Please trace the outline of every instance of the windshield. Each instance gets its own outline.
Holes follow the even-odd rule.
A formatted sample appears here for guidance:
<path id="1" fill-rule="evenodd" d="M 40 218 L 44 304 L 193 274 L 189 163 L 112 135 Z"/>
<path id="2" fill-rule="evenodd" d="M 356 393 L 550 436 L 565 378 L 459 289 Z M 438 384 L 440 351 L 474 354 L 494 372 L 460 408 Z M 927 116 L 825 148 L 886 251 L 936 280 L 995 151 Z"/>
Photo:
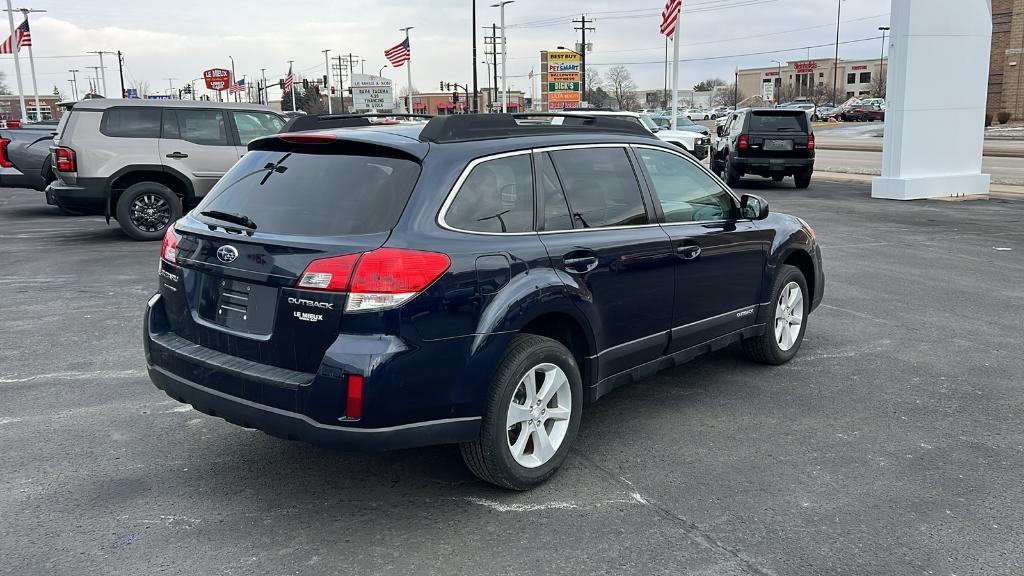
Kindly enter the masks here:
<path id="1" fill-rule="evenodd" d="M 659 129 L 659 125 L 651 118 L 651 116 L 645 113 L 640 115 L 640 119 L 644 126 L 650 130 L 655 131 Z"/>
<path id="2" fill-rule="evenodd" d="M 416 162 L 404 159 L 333 154 L 310 154 L 274 151 L 250 151 L 224 176 L 200 204 L 195 213 L 224 213 L 246 218 L 257 224 L 259 232 L 315 236 L 327 236 L 367 234 L 390 230 L 397 223 L 419 175 L 420 167 Z M 206 216 L 198 216 L 216 224 L 218 219 Z"/>

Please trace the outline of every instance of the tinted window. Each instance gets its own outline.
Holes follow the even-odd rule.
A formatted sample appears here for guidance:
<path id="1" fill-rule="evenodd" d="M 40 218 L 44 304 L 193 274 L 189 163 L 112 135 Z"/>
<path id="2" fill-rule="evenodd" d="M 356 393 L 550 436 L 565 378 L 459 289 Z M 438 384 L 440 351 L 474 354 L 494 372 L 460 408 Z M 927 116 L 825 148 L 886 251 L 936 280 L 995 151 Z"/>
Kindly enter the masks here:
<path id="1" fill-rule="evenodd" d="M 665 217 L 665 221 L 669 223 L 725 220 L 733 216 L 734 203 L 731 196 L 713 179 L 691 163 L 671 153 L 647 148 L 638 148 L 638 152 L 646 167 Z"/>
<path id="2" fill-rule="evenodd" d="M 536 156 L 537 166 L 537 179 L 538 199 L 541 204 L 541 210 L 544 216 L 544 224 L 543 229 L 548 231 L 557 230 L 565 230 L 573 228 L 572 220 L 564 194 L 556 172 L 547 153 Z"/>
<path id="3" fill-rule="evenodd" d="M 871 73 L 869 72 L 865 72 L 860 74 L 860 83 L 870 83 L 871 81 Z"/>
<path id="4" fill-rule="evenodd" d="M 318 236 L 365 234 L 386 231 L 394 227 L 405 207 L 419 174 L 419 165 L 413 161 L 393 158 L 263 151 L 250 151 L 219 181 L 194 212 L 215 210 L 245 215 L 256 222 L 258 232 Z"/>
<path id="5" fill-rule="evenodd" d="M 638 183 L 625 149 L 612 147 L 577 149 L 552 152 L 551 156 L 563 186 L 570 210 L 577 228 L 592 228 L 612 226 L 637 225 L 648 223 Z"/>
<path id="6" fill-rule="evenodd" d="M 113 107 L 104 112 L 100 129 L 102 134 L 113 137 L 146 138 L 160 138 L 161 109 L 153 107 Z"/>
<path id="7" fill-rule="evenodd" d="M 200 145 L 228 145 L 228 140 L 224 112 L 217 110 L 185 109 L 179 109 L 172 111 L 177 118 L 178 138 Z M 170 138 L 166 134 L 164 138 Z"/>
<path id="8" fill-rule="evenodd" d="M 246 145 L 254 139 L 265 136 L 278 133 L 284 125 L 284 121 L 278 116 L 272 113 L 247 111 L 241 112 L 237 111 L 232 113 L 241 145 Z"/>
<path id="9" fill-rule="evenodd" d="M 776 114 L 769 112 L 763 112 L 761 113 L 753 113 L 750 118 L 749 127 L 749 131 L 765 131 L 769 132 L 784 131 L 795 131 L 802 132 L 807 130 L 806 125 L 806 114 Z"/>
<path id="10" fill-rule="evenodd" d="M 856 73 L 848 73 L 847 78 L 847 84 L 852 84 L 856 83 Z"/>
<path id="11" fill-rule="evenodd" d="M 445 215 L 445 221 L 448 225 L 461 230 L 484 232 L 527 232 L 533 230 L 533 189 L 531 160 L 527 153 L 514 156 L 486 161 L 474 167 L 462 185 Z"/>

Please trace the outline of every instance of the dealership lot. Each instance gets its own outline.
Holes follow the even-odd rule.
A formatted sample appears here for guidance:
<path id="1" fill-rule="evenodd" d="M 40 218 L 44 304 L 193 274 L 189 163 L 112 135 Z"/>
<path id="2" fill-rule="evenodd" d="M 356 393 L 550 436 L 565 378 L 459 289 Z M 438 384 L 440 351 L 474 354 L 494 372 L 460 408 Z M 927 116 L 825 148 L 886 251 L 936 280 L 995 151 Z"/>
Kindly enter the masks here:
<path id="1" fill-rule="evenodd" d="M 159 244 L 133 242 L 98 217 L 63 217 L 28 189 L 0 191 L 0 516 L 0 573 L 345 574 L 558 572 L 608 574 L 1010 574 L 1024 572 L 1024 393 L 1024 311 L 1024 202 L 1009 200 L 896 203 L 871 200 L 864 185 L 815 180 L 808 191 L 752 179 L 748 188 L 814 225 L 825 251 L 826 295 L 795 361 L 782 367 L 754 366 L 730 349 L 618 391 L 587 409 L 576 449 L 559 475 L 530 493 L 508 493 L 482 484 L 465 471 L 456 449 L 445 447 L 374 455 L 332 452 L 237 428 L 172 401 L 148 383 L 140 344 L 142 307 L 155 288 Z"/>

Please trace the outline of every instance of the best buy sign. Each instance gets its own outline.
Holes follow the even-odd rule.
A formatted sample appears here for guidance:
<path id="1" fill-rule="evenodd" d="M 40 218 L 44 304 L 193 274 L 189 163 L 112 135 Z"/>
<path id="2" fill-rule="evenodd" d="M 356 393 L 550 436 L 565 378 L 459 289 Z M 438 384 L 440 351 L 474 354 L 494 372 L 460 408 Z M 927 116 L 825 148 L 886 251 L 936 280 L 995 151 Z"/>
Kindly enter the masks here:
<path id="1" fill-rule="evenodd" d="M 580 82 L 548 82 L 548 92 L 565 91 L 569 91 L 580 92 Z"/>

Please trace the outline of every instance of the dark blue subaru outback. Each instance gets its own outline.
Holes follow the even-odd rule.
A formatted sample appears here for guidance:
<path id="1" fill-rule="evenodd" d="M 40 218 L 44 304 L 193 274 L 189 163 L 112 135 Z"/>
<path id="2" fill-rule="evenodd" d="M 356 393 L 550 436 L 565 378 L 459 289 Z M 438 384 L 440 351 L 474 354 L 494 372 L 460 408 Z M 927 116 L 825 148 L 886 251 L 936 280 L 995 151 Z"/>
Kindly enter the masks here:
<path id="1" fill-rule="evenodd" d="M 735 194 L 692 157 L 624 119 L 574 115 L 559 126 L 540 118 L 496 114 L 437 117 L 426 122 L 285 133 L 257 140 L 198 206 L 168 230 L 161 251 L 158 292 L 149 301 L 143 330 L 150 379 L 171 397 L 233 423 L 284 438 L 335 446 L 377 450 L 457 442 L 468 466 L 480 479 L 512 489 L 527 489 L 549 478 L 566 458 L 579 426 L 583 407 L 617 387 L 738 341 L 756 362 L 787 363 L 799 349 L 809 316 L 823 297 L 823 274 L 815 233 L 802 219 L 770 212 L 762 197 Z"/>

